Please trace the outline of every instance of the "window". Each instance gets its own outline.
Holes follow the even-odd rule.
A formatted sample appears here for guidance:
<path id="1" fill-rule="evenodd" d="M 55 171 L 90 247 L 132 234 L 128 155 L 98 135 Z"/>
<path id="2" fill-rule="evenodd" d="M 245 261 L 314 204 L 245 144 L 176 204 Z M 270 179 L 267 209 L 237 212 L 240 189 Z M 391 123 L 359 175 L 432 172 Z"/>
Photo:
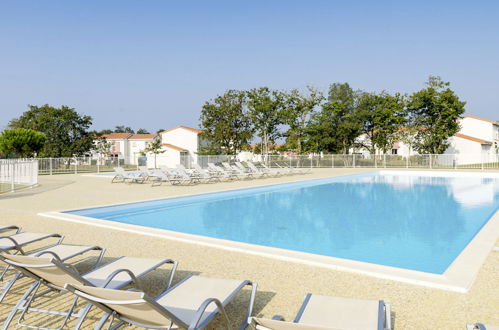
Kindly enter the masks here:
<path id="1" fill-rule="evenodd" d="M 392 155 L 397 155 L 398 153 L 398 149 L 392 149 L 391 152 Z"/>

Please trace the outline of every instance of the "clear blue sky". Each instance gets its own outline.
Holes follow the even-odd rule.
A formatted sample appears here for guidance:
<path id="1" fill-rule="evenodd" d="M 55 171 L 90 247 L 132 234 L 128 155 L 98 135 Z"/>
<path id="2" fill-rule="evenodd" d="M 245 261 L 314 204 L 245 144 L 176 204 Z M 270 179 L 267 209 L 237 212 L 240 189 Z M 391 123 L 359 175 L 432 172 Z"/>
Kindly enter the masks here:
<path id="1" fill-rule="evenodd" d="M 349 82 L 353 87 L 370 91 L 388 90 L 409 93 L 421 88 L 430 74 L 443 76 L 467 103 L 467 113 L 492 119 L 499 119 L 499 1 L 195 1 L 27 1 L 0 1 L 0 128 L 27 109 L 27 104 L 67 105 L 93 117 L 95 129 L 110 128 L 120 124 L 152 130 L 180 125 L 197 126 L 202 103 L 229 89 L 245 89 L 264 85 L 278 89 L 302 88 L 310 84 L 325 89 L 332 82 Z"/>

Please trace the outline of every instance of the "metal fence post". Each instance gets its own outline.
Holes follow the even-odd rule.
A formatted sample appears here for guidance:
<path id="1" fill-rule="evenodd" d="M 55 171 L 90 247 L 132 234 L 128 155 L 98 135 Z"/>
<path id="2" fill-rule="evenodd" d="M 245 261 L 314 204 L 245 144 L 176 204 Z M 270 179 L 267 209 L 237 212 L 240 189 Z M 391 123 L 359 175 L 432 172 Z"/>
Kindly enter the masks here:
<path id="1" fill-rule="evenodd" d="M 74 157 L 75 164 L 74 173 L 75 174 L 79 173 L 78 172 L 77 163 L 77 157 Z"/>
<path id="2" fill-rule="evenodd" d="M 353 158 L 352 167 L 355 168 L 356 166 L 356 154 L 353 154 Z"/>
<path id="3" fill-rule="evenodd" d="M 11 164 L 11 191 L 14 191 L 15 189 L 14 177 L 15 175 L 15 168 L 14 170 L 15 165 L 14 160 Z"/>
<path id="4" fill-rule="evenodd" d="M 432 164 L 433 166 L 432 161 L 432 154 L 429 154 L 429 168 L 432 169 Z"/>
<path id="5" fill-rule="evenodd" d="M 97 162 L 96 166 L 97 164 L 97 173 L 100 173 L 100 167 L 101 155 L 99 155 L 96 161 Z"/>
<path id="6" fill-rule="evenodd" d="M 332 164 L 332 168 L 334 168 L 335 167 L 334 162 L 334 154 L 331 154 Z"/>
<path id="7" fill-rule="evenodd" d="M 410 158 L 409 154 L 406 158 L 406 168 L 409 168 L 409 156 Z"/>
<path id="8" fill-rule="evenodd" d="M 383 156 L 384 168 L 386 168 L 386 154 L 383 154 L 384 158 Z"/>
<path id="9" fill-rule="evenodd" d="M 52 158 L 49 158 L 49 172 L 51 176 L 53 173 L 53 171 Z"/>

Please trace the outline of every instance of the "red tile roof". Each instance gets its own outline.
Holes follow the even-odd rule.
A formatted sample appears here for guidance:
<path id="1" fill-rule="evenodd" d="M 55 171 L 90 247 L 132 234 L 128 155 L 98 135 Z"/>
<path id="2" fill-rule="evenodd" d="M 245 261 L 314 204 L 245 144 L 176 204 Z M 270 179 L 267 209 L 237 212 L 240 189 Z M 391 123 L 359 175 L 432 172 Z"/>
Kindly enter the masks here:
<path id="1" fill-rule="evenodd" d="M 182 128 L 183 129 L 191 131 L 198 134 L 203 132 L 202 131 L 202 130 L 197 129 L 185 126 L 180 125 L 180 126 L 175 127 L 171 129 L 165 130 L 159 133 L 163 133 L 171 131 Z"/>
<path id="2" fill-rule="evenodd" d="M 179 151 L 187 151 L 187 150 L 177 146 L 170 144 L 162 144 L 162 146 L 172 149 Z"/>
<path id="3" fill-rule="evenodd" d="M 131 139 L 153 139 L 157 137 L 159 135 L 155 134 L 133 134 L 133 135 L 128 138 Z"/>
<path id="4" fill-rule="evenodd" d="M 455 137 L 466 139 L 471 141 L 476 142 L 483 144 L 491 144 L 492 142 L 484 140 L 477 138 L 462 134 L 458 133 L 454 134 Z"/>
<path id="5" fill-rule="evenodd" d="M 462 118 L 470 118 L 483 121 L 495 124 L 499 122 L 497 121 L 491 120 L 478 117 L 471 115 L 467 115 Z"/>
<path id="6" fill-rule="evenodd" d="M 126 139 L 133 135 L 132 133 L 109 133 L 111 134 L 106 134 L 102 135 L 103 138 L 110 139 Z"/>

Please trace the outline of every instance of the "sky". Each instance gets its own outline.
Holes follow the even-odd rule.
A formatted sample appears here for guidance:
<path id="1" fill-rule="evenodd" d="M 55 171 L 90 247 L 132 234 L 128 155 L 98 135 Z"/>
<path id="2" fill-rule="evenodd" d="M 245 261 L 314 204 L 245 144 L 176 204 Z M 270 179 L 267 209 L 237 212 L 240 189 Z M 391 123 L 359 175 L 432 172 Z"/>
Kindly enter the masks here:
<path id="1" fill-rule="evenodd" d="M 181 125 L 197 127 L 202 104 L 229 89 L 246 89 L 263 86 L 284 90 L 312 85 L 325 91 L 333 82 L 348 82 L 353 88 L 374 92 L 381 91 L 411 93 L 422 88 L 429 75 L 438 75 L 449 82 L 461 99 L 467 101 L 466 113 L 499 121 L 499 1 L 323 1 L 317 0 L 257 1 L 128 1 L 124 0 L 92 1 L 46 1 L 34 0 L 12 1 L 0 0 L 0 128 L 5 127 L 10 119 L 20 116 L 28 105 L 66 105 L 93 117 L 93 128 L 98 130 L 123 125 L 155 131 Z"/>

